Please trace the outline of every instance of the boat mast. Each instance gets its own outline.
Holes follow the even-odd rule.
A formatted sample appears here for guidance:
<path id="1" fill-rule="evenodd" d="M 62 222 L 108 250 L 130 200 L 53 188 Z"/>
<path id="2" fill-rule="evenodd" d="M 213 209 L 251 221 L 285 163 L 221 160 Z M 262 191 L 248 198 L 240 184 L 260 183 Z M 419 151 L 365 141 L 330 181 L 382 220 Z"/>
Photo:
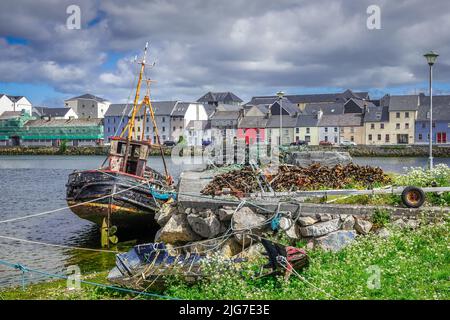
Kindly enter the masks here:
<path id="1" fill-rule="evenodd" d="M 125 151 L 125 156 L 122 170 L 125 170 L 128 159 L 128 157 L 130 142 L 132 140 L 133 130 L 134 132 L 135 118 L 138 107 L 139 96 L 141 87 L 141 84 L 145 68 L 146 56 L 148 47 L 148 43 L 147 41 L 145 47 L 144 51 L 143 60 L 139 63 L 141 64 L 139 76 L 137 84 L 135 96 L 133 106 L 132 114 L 127 126 L 128 126 L 128 130 L 127 141 Z"/>

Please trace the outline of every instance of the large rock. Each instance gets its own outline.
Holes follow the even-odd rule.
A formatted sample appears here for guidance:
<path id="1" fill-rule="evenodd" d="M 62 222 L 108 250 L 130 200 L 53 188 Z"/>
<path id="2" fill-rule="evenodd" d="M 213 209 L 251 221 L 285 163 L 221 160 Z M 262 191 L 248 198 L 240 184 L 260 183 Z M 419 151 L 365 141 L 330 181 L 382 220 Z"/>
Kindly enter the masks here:
<path id="1" fill-rule="evenodd" d="M 188 215 L 187 220 L 189 224 L 193 231 L 204 238 L 212 238 L 219 234 L 221 227 L 220 221 L 214 216 L 216 215 L 211 215 L 205 218 L 195 215 Z"/>
<path id="2" fill-rule="evenodd" d="M 240 243 L 246 245 L 250 243 L 250 239 L 248 236 L 244 236 L 244 233 L 246 233 L 246 230 L 251 230 L 251 233 L 255 234 L 259 234 L 264 229 L 264 225 L 267 219 L 265 216 L 258 214 L 254 213 L 251 209 L 247 207 L 243 207 L 234 214 L 232 218 L 232 223 L 234 230 L 234 232 L 238 231 L 242 231 L 242 233 L 235 234 L 236 240 Z"/>
<path id="3" fill-rule="evenodd" d="M 338 230 L 340 225 L 340 219 L 334 219 L 329 221 L 317 223 L 316 224 L 305 227 L 301 227 L 300 229 L 302 236 L 307 237 L 318 237 L 334 231 Z"/>
<path id="4" fill-rule="evenodd" d="M 299 239 L 300 237 L 301 236 L 297 226 L 292 219 L 284 217 L 281 217 L 280 220 L 280 225 L 279 223 L 280 228 L 284 231 L 289 238 L 294 239 Z"/>
<path id="5" fill-rule="evenodd" d="M 314 239 L 314 248 L 319 247 L 325 250 L 330 251 L 336 252 L 340 250 L 355 240 L 356 236 L 356 231 L 352 230 L 341 230 L 332 232 L 324 236 Z"/>
<path id="6" fill-rule="evenodd" d="M 372 228 L 372 223 L 369 221 L 360 219 L 356 219 L 354 227 L 356 231 L 361 234 L 366 235 L 369 233 Z"/>
<path id="7" fill-rule="evenodd" d="M 168 204 L 164 204 L 160 209 L 157 213 L 156 211 L 155 217 L 154 217 L 157 223 L 162 227 L 167 223 L 172 216 L 173 215 L 177 213 L 177 208 L 174 206 Z"/>
<path id="8" fill-rule="evenodd" d="M 187 242 L 192 241 L 196 241 L 201 239 L 190 227 L 185 214 L 174 214 L 164 226 L 163 228 L 159 230 L 155 241 L 160 241 L 170 243 Z"/>
<path id="9" fill-rule="evenodd" d="M 390 231 L 387 229 L 385 228 L 381 228 L 377 230 L 376 233 L 379 237 L 386 239 L 386 238 L 390 237 Z"/>
<path id="10" fill-rule="evenodd" d="M 343 218 L 342 227 L 340 227 L 344 230 L 353 230 L 355 224 L 355 220 L 353 216 L 352 215 L 348 215 Z"/>
<path id="11" fill-rule="evenodd" d="M 304 216 L 306 217 L 299 217 L 298 220 L 297 220 L 300 225 L 301 226 L 305 227 L 316 223 L 318 220 L 313 217 L 309 216 Z"/>
<path id="12" fill-rule="evenodd" d="M 299 152 L 295 151 L 293 152 L 287 152 L 285 159 L 286 163 L 294 165 L 301 166 L 305 167 L 315 163 L 319 163 L 324 166 L 334 166 L 338 164 L 346 165 L 352 162 L 352 159 L 348 152 L 324 151 L 303 151 Z"/>
<path id="13" fill-rule="evenodd" d="M 220 208 L 218 211 L 219 220 L 222 221 L 227 221 L 231 220 L 232 217 L 234 213 L 235 209 L 227 207 L 223 207 L 224 208 Z"/>
<path id="14" fill-rule="evenodd" d="M 236 255 L 241 252 L 242 248 L 242 245 L 239 243 L 233 238 L 230 238 L 226 240 L 222 247 L 220 251 L 222 256 L 226 258 L 230 258 Z"/>

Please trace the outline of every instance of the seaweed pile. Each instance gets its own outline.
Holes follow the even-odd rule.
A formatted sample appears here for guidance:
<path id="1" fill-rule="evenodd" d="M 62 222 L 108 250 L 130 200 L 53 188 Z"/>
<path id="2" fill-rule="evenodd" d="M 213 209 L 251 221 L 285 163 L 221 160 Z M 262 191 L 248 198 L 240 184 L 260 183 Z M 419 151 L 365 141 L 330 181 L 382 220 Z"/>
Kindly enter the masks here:
<path id="1" fill-rule="evenodd" d="M 375 184 L 384 185 L 390 182 L 390 177 L 384 173 L 380 167 L 362 166 L 351 163 L 346 165 L 336 165 L 332 167 L 322 166 L 319 164 L 314 164 L 307 167 L 302 167 L 287 165 L 280 165 L 276 174 L 264 173 L 267 182 L 270 184 L 274 191 L 280 192 L 285 191 L 291 191 L 327 189 L 341 189 L 358 186 L 367 188 L 371 188 Z M 224 188 L 229 189 L 234 193 L 251 193 L 260 191 L 260 187 L 258 181 L 259 174 L 247 166 L 240 169 L 217 175 L 200 193 L 207 195 L 216 195 L 221 193 Z"/>

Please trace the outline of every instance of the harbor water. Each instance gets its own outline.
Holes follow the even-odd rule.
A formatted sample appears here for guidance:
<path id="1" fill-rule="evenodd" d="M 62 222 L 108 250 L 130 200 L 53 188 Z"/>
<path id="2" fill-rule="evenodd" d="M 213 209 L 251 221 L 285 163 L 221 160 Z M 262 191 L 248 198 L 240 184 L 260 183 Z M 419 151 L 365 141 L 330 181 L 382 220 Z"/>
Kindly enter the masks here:
<path id="1" fill-rule="evenodd" d="M 53 213 L 12 222 L 0 223 L 0 259 L 9 261 L 53 273 L 65 274 L 68 265 L 78 265 L 82 274 L 110 268 L 114 265 L 114 254 L 79 250 L 71 248 L 54 247 L 2 238 L 7 237 L 67 246 L 93 248 L 99 248 L 100 241 L 97 226 L 90 222 L 80 219 L 67 208 Z M 104 156 L 0 156 L 0 221 L 66 207 L 65 194 L 65 186 L 69 173 L 76 169 L 97 169 L 104 160 Z M 363 165 L 379 166 L 386 171 L 400 173 L 409 167 L 423 167 L 427 165 L 427 158 L 354 158 L 355 163 Z M 0 287 L 21 285 L 21 272 L 4 266 L 0 265 Z M 168 158 L 167 163 L 170 172 L 176 180 L 182 170 L 191 169 L 197 165 L 177 165 Z M 149 158 L 149 165 L 158 171 L 163 172 L 163 163 L 159 157 Z M 33 282 L 47 280 L 35 274 L 27 273 L 26 278 L 27 282 Z M 450 158 L 436 158 L 435 163 L 445 163 L 450 166 Z"/>

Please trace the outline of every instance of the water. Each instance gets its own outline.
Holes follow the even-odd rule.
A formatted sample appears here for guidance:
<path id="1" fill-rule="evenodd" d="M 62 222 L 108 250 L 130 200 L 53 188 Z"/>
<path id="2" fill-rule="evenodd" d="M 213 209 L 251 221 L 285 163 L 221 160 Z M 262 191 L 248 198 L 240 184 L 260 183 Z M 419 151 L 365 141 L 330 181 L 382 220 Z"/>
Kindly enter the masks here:
<path id="1" fill-rule="evenodd" d="M 104 160 L 104 156 L 0 156 L 0 221 L 12 218 L 65 207 L 65 184 L 69 173 L 76 169 L 90 169 L 97 168 Z M 97 230 L 97 226 L 90 222 L 80 219 L 67 208 L 56 213 L 14 222 L 0 224 L 0 235 L 48 243 L 81 247 L 99 248 L 99 234 Z M 75 264 L 79 266 L 82 273 L 108 269 L 114 265 L 114 253 L 101 253 L 51 247 L 14 241 L 0 238 L 0 259 L 5 260 L 54 273 L 65 273 L 67 266 Z M 426 166 L 427 158 L 354 158 L 355 163 L 364 165 L 381 166 L 385 171 L 394 172 L 403 172 L 404 167 Z M 0 265 L 0 286 L 21 285 L 20 272 Z M 170 173 L 177 179 L 182 170 L 197 167 L 193 165 L 176 165 L 169 158 L 167 162 Z M 149 165 L 163 173 L 163 165 L 160 157 L 150 158 Z M 43 279 L 28 273 L 26 281 L 38 281 Z M 435 158 L 436 163 L 445 163 L 450 166 L 450 158 L 443 159 Z"/>

